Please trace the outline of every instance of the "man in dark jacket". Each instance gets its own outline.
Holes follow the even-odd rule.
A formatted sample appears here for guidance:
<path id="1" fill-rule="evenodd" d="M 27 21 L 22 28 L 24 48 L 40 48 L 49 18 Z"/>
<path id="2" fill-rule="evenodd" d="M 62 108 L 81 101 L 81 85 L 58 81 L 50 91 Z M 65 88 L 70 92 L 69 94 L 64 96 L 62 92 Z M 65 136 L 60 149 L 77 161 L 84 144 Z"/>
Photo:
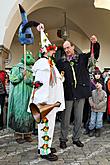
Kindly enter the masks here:
<path id="1" fill-rule="evenodd" d="M 62 112 L 61 130 L 60 143 L 60 148 L 64 149 L 65 148 L 67 147 L 66 143 L 68 139 L 67 138 L 68 134 L 68 130 L 70 119 L 71 111 L 74 105 L 74 121 L 73 138 L 72 136 L 73 144 L 74 144 L 79 147 L 83 147 L 85 145 L 79 140 L 80 138 L 80 133 L 82 121 L 83 111 L 84 104 L 85 102 L 85 98 L 87 98 L 92 95 L 91 94 L 90 83 L 90 79 L 88 69 L 88 61 L 91 56 L 91 53 L 94 49 L 94 58 L 97 60 L 99 56 L 99 52 L 100 46 L 95 35 L 90 38 L 91 44 L 91 50 L 89 53 L 85 54 L 86 53 L 79 54 L 75 54 L 74 47 L 73 43 L 69 41 L 65 41 L 63 45 L 64 50 L 66 55 L 66 57 L 62 59 L 57 62 L 57 66 L 60 72 L 64 71 L 64 75 L 65 79 L 64 84 L 64 90 L 66 107 L 65 111 Z"/>

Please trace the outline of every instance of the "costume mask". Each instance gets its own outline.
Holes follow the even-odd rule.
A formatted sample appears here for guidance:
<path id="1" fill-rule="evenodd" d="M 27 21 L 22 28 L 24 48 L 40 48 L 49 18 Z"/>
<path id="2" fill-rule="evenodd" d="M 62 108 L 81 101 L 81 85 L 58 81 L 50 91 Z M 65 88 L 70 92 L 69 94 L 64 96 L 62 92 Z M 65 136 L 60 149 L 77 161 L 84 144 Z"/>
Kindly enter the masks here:
<path id="1" fill-rule="evenodd" d="M 35 61 L 34 57 L 32 56 L 32 52 L 28 51 L 26 53 L 26 65 L 33 65 Z M 24 55 L 21 60 L 21 61 L 24 65 Z"/>

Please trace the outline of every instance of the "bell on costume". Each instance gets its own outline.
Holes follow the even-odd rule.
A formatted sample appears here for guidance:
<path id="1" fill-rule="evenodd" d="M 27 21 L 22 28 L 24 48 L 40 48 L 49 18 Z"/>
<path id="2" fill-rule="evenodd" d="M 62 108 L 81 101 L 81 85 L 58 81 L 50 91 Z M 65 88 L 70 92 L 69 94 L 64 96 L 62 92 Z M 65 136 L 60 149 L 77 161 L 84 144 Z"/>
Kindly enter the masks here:
<path id="1" fill-rule="evenodd" d="M 60 107 L 61 103 L 59 102 L 55 102 L 57 103 L 51 104 L 42 103 L 35 105 L 37 104 L 31 103 L 30 105 L 30 109 L 33 117 L 37 123 L 40 123 L 43 118 L 55 107 Z"/>

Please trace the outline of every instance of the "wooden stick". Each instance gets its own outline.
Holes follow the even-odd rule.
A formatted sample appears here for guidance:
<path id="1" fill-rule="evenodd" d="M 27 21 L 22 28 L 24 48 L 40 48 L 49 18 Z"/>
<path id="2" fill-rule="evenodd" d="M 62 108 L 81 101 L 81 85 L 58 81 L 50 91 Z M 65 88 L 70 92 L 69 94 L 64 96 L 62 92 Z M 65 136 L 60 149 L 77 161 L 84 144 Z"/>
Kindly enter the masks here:
<path id="1" fill-rule="evenodd" d="M 24 44 L 24 70 L 26 70 L 26 44 Z"/>

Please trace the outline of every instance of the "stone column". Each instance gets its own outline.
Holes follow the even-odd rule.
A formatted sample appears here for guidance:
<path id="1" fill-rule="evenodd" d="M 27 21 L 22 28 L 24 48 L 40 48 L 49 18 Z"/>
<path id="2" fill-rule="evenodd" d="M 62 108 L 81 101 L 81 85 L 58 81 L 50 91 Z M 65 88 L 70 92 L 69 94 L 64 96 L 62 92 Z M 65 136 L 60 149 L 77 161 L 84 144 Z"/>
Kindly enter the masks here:
<path id="1" fill-rule="evenodd" d="M 9 50 L 2 45 L 0 45 L 0 69 L 5 70 L 5 61 L 8 57 L 9 53 Z"/>

